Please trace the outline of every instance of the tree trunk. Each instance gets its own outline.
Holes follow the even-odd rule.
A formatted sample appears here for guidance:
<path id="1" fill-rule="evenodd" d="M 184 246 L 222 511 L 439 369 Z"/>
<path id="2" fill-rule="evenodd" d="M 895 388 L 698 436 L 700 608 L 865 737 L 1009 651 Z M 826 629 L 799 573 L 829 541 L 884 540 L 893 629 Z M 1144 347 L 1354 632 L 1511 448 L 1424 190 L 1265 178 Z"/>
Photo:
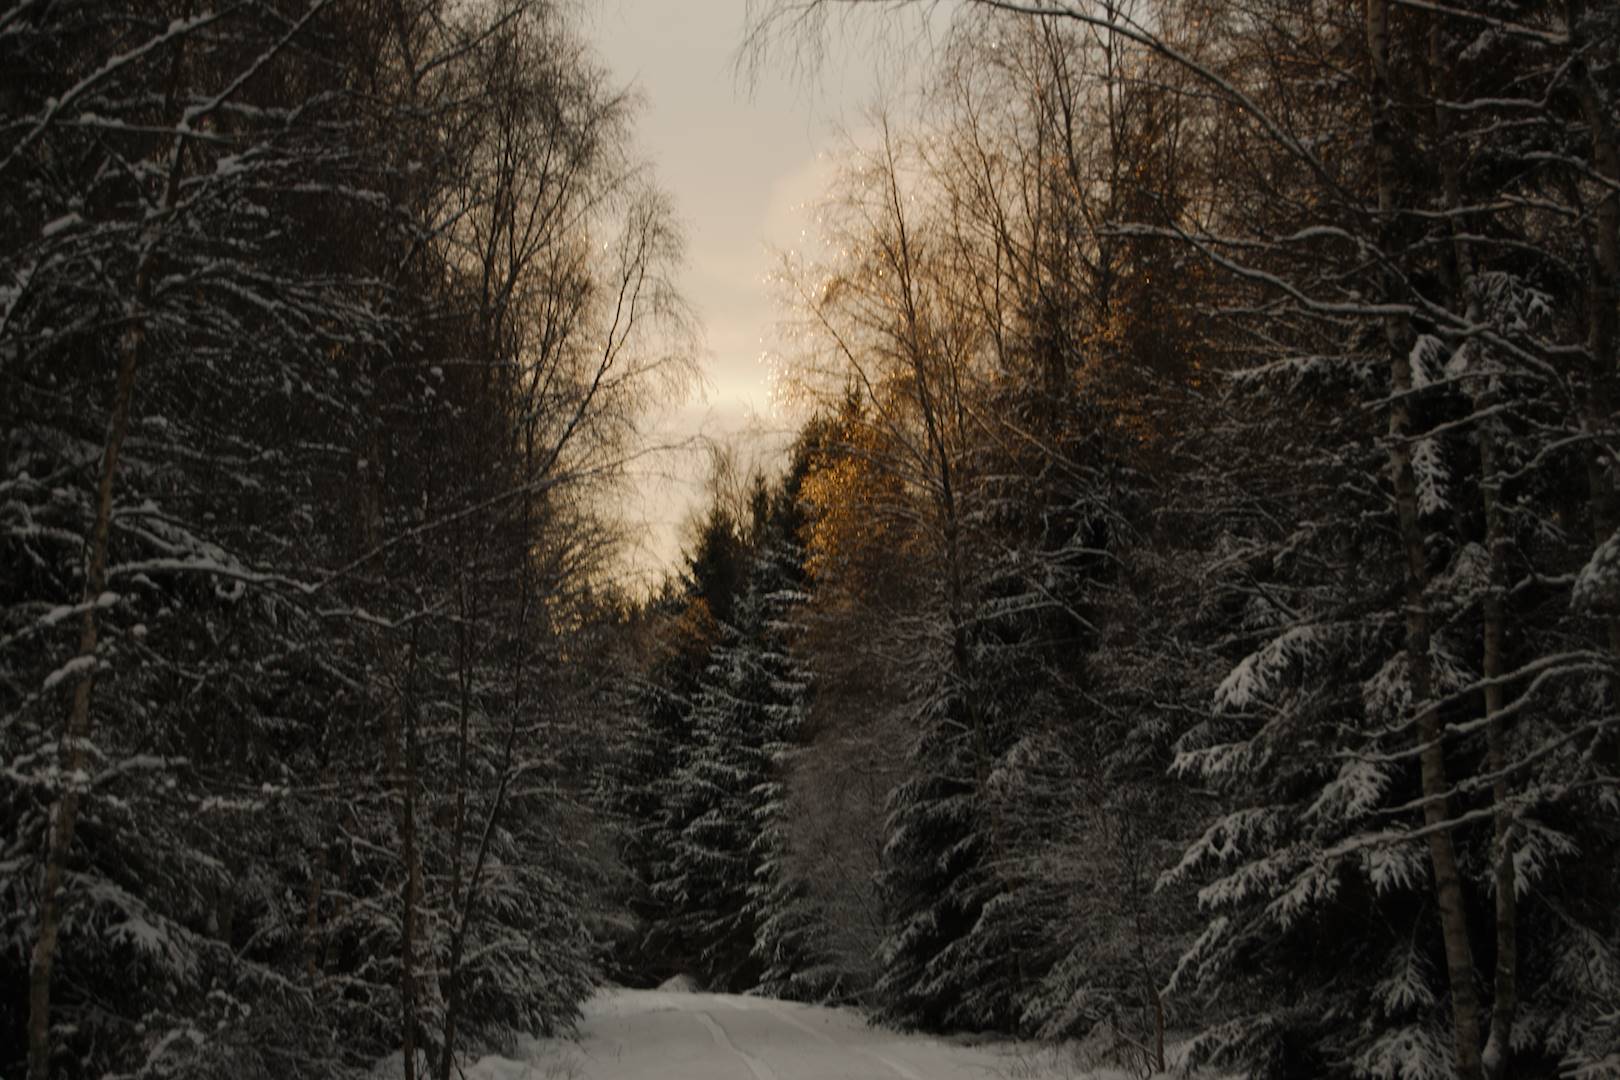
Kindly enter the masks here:
<path id="1" fill-rule="evenodd" d="M 466 930 L 471 916 L 472 899 L 477 887 L 478 865 L 463 890 L 462 849 L 465 838 L 467 775 L 467 757 L 471 707 L 472 613 L 468 603 L 465 572 L 458 577 L 458 609 L 460 620 L 458 639 L 459 710 L 455 800 L 452 852 L 452 904 L 461 898 L 463 911 L 455 931 L 447 974 L 447 995 L 440 1075 L 443 1080 L 449 1080 L 452 1067 L 461 992 L 461 963 Z"/>
<path id="2" fill-rule="evenodd" d="M 420 888 L 420 875 L 416 847 L 414 792 L 415 788 L 414 749 L 414 725 L 409 717 L 402 717 L 406 742 L 402 780 L 401 836 L 402 854 L 406 869 L 402 900 L 401 977 L 402 1018 L 401 1023 L 405 1080 L 416 1080 L 417 999 L 416 960 L 417 913 Z"/>
<path id="3" fill-rule="evenodd" d="M 1620 524 L 1620 512 L 1616 505 L 1614 460 L 1603 435 L 1612 422 L 1613 390 L 1620 344 L 1620 194 L 1614 186 L 1620 183 L 1620 152 L 1612 115 L 1606 110 L 1585 58 L 1588 49 L 1583 27 L 1587 16 L 1585 0 L 1568 0 L 1566 11 L 1571 53 L 1570 75 L 1588 128 L 1593 169 L 1608 184 L 1593 212 L 1585 302 L 1587 323 L 1588 392 L 1582 406 L 1582 425 L 1591 445 L 1586 458 L 1595 547 L 1607 542 Z M 1620 618 L 1610 615 L 1604 619 L 1609 651 L 1620 657 Z M 1611 696 L 1620 700 L 1620 680 L 1611 681 Z"/>
<path id="4" fill-rule="evenodd" d="M 472 926 L 483 872 L 508 789 L 524 705 L 528 652 L 520 645 L 515 654 L 512 673 L 511 723 L 503 750 L 500 777 L 480 839 L 478 851 L 466 883 L 458 920 L 453 932 L 448 970 L 444 1036 L 439 1069 L 440 1080 L 450 1080 L 454 1062 L 454 1048 L 462 1001 L 463 966 L 466 942 Z M 512 631 L 519 643 L 525 642 L 534 596 L 532 565 L 525 546 L 519 582 L 519 613 Z M 534 425 L 531 417 L 523 431 L 525 476 L 534 477 L 536 451 Z M 526 491 L 522 498 L 522 532 L 523 544 L 535 533 L 533 494 Z M 460 845 L 463 834 L 464 807 L 458 801 L 457 820 L 456 876 L 460 880 Z M 462 734 L 463 749 L 467 738 L 464 724 Z"/>
<path id="5" fill-rule="evenodd" d="M 1485 523 L 1489 578 L 1482 602 L 1482 674 L 1485 681 L 1484 711 L 1487 727 L 1487 770 L 1493 775 L 1492 794 L 1495 806 L 1493 848 L 1495 966 L 1491 1014 L 1481 1067 L 1489 1080 L 1500 1080 L 1508 1073 L 1512 1028 L 1517 1010 L 1517 906 L 1513 816 L 1509 809 L 1511 784 L 1506 772 L 1508 765 L 1507 726 L 1503 716 L 1506 689 L 1499 680 L 1505 671 L 1504 642 L 1507 617 L 1509 539 L 1501 503 L 1503 480 L 1494 409 L 1501 397 L 1500 377 L 1482 343 L 1473 340 L 1460 347 L 1476 349 L 1476 361 L 1467 372 L 1472 378 L 1471 404 L 1476 415 L 1474 432 L 1480 458 L 1480 494 Z M 1463 312 L 1468 325 L 1480 325 L 1486 317 L 1473 284 L 1476 270 L 1463 223 L 1452 216 L 1452 309 Z M 1452 113 L 1438 105 L 1434 109 L 1436 145 L 1440 157 L 1444 205 L 1454 216 L 1464 204 L 1457 153 L 1450 143 Z M 1431 91 L 1436 101 L 1453 98 L 1452 65 L 1446 53 L 1442 23 L 1435 17 L 1430 26 Z"/>
<path id="6" fill-rule="evenodd" d="M 28 1046 L 28 1080 L 48 1080 L 50 1073 L 50 999 L 51 979 L 60 929 L 62 884 L 73 839 L 80 800 L 80 772 L 91 730 L 90 711 L 98 636 L 97 601 L 105 589 L 114 485 L 121 449 L 127 433 L 136 376 L 145 347 L 145 329 L 140 312 L 121 343 L 119 372 L 103 447 L 92 542 L 82 598 L 85 607 L 76 659 L 85 667 L 75 689 L 60 749 L 63 790 L 50 827 L 44 879 L 41 890 L 39 931 L 31 955 L 29 987 Z M 148 290 L 140 286 L 138 297 Z"/>
<path id="7" fill-rule="evenodd" d="M 1448 781 L 1440 717 L 1433 697 L 1430 661 L 1430 620 L 1425 593 L 1428 580 L 1424 534 L 1420 518 L 1411 452 L 1412 332 L 1407 317 L 1393 314 L 1384 319 L 1391 374 L 1391 403 L 1388 424 L 1388 454 L 1401 543 L 1405 558 L 1406 651 L 1420 753 L 1424 814 L 1452 998 L 1455 1063 L 1460 1080 L 1482 1080 L 1480 1007 L 1461 878 L 1449 828 Z M 1397 178 L 1392 89 L 1389 66 L 1390 36 L 1388 0 L 1366 0 L 1366 26 L 1371 65 L 1372 146 L 1375 156 L 1384 301 L 1398 301 L 1407 291 L 1396 266 Z"/>
<path id="8" fill-rule="evenodd" d="M 307 894 L 304 944 L 306 975 L 312 985 L 315 981 L 319 967 L 319 912 L 325 877 L 329 871 L 330 853 L 323 847 L 317 857 L 311 860 L 311 877 Z"/>
<path id="9" fill-rule="evenodd" d="M 467 937 L 475 913 L 482 873 L 487 862 L 490 845 L 497 827 L 512 773 L 512 761 L 519 731 L 518 715 L 514 713 L 503 751 L 500 780 L 481 837 L 452 942 L 448 973 L 448 989 L 445 1019 L 444 1044 L 441 1057 L 440 1080 L 451 1080 L 455 1037 L 461 1002 L 462 965 Z"/>
<path id="10" fill-rule="evenodd" d="M 406 679 L 405 691 L 399 704 L 399 722 L 404 740 L 401 776 L 402 784 L 400 829 L 402 856 L 406 869 L 403 897 L 401 956 L 402 1038 L 404 1054 L 404 1080 L 416 1080 L 417 1070 L 418 986 L 416 966 L 416 954 L 422 881 L 417 835 L 416 793 L 417 747 L 413 692 L 416 651 L 414 623 Z"/>
<path id="11" fill-rule="evenodd" d="M 1486 765 L 1495 778 L 1492 791 L 1496 807 L 1493 841 L 1496 957 L 1492 1011 L 1483 1065 L 1490 1080 L 1498 1080 L 1506 1075 L 1517 1003 L 1517 918 L 1514 826 L 1509 804 L 1511 786 L 1506 773 L 1508 762 L 1506 723 L 1502 716 L 1505 692 L 1499 680 L 1504 671 L 1503 643 L 1507 589 L 1506 570 L 1507 541 L 1501 508 L 1501 474 L 1494 440 L 1483 427 L 1480 434 L 1482 489 L 1487 525 L 1487 543 L 1490 553 L 1490 579 L 1484 603 L 1483 675 L 1487 681 L 1485 696 L 1488 748 Z"/>
<path id="12" fill-rule="evenodd" d="M 91 733 L 90 708 L 94 682 L 94 661 L 99 633 L 96 602 L 105 589 L 114 487 L 119 460 L 128 429 L 137 372 L 145 364 L 147 344 L 146 308 L 151 296 L 152 259 L 156 246 L 157 219 L 151 220 L 134 273 L 129 310 L 131 321 L 120 342 L 118 375 L 104 440 L 91 545 L 82 596 L 85 607 L 76 659 L 86 666 L 77 684 L 61 746 L 61 773 L 65 786 L 50 827 L 45 873 L 40 893 L 40 927 L 30 959 L 28 1037 L 28 1080 L 49 1080 L 50 984 L 60 929 L 62 883 L 66 870 L 66 861 L 73 842 L 80 797 L 76 776 L 83 764 L 85 745 Z M 173 208 L 179 193 L 184 136 L 176 132 L 170 145 L 161 209 Z M 182 50 L 176 50 L 170 68 L 166 107 L 172 110 L 181 76 Z"/>

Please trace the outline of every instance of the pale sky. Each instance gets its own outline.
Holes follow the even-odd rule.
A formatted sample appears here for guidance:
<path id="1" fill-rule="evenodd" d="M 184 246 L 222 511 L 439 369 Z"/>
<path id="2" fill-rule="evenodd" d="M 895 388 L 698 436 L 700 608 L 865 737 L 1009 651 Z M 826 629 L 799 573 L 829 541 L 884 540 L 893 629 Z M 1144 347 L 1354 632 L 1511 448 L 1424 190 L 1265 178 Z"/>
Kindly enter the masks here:
<path id="1" fill-rule="evenodd" d="M 638 149 L 652 161 L 660 184 L 671 196 L 688 240 L 682 289 L 703 323 L 705 389 L 669 418 L 670 431 L 727 436 L 755 427 L 780 444 L 792 420 L 772 413 L 767 351 L 773 348 L 779 315 L 767 279 L 779 260 L 772 252 L 797 248 L 812 225 L 813 209 L 833 171 L 833 158 L 843 144 L 841 129 L 859 127 L 864 109 L 875 98 L 876 74 L 872 55 L 857 49 L 834 49 L 813 83 L 795 73 L 786 59 L 773 63 L 751 87 L 736 75 L 735 62 L 745 31 L 745 0 L 599 0 L 585 7 L 584 29 L 619 82 L 637 88 L 644 100 L 634 136 Z M 700 494 L 706 466 L 694 456 L 689 462 L 657 466 L 644 484 L 641 503 L 653 529 L 649 542 L 653 558 L 667 566 L 676 559 L 681 519 Z"/>

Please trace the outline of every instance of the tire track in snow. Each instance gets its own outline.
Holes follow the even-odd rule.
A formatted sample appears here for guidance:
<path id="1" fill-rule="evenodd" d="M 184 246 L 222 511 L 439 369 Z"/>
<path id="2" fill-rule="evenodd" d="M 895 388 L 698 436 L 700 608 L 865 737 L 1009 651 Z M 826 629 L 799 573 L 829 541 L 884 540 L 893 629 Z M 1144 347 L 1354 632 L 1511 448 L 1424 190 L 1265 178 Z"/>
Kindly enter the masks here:
<path id="1" fill-rule="evenodd" d="M 767 1001 L 765 1006 L 773 1016 L 820 1040 L 838 1047 L 847 1052 L 859 1054 L 875 1061 L 897 1074 L 905 1080 L 927 1080 L 923 1076 L 901 1062 L 897 1061 L 878 1051 L 861 1046 L 844 1043 L 802 1021 L 792 1014 L 789 1008 Z"/>
<path id="2" fill-rule="evenodd" d="M 695 1010 L 690 1014 L 706 1028 L 717 1046 L 729 1051 L 744 1063 L 757 1080 L 778 1080 L 777 1074 L 765 1063 L 737 1047 L 725 1030 L 714 1017 L 705 1011 Z"/>

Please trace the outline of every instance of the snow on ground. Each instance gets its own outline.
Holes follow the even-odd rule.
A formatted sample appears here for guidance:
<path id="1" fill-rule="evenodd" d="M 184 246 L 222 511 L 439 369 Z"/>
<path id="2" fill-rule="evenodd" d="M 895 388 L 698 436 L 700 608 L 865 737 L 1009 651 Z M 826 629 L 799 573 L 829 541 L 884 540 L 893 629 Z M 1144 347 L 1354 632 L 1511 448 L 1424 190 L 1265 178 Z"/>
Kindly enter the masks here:
<path id="1" fill-rule="evenodd" d="M 521 1048 L 517 1059 L 489 1055 L 466 1070 L 466 1080 L 1080 1080 L 1114 1080 L 1131 1075 L 1122 1071 L 1083 1071 L 1064 1053 L 1008 1043 L 976 1044 L 901 1034 L 868 1026 L 858 1012 L 735 995 L 614 989 L 600 992 L 588 1005 L 575 1039 L 535 1040 Z"/>

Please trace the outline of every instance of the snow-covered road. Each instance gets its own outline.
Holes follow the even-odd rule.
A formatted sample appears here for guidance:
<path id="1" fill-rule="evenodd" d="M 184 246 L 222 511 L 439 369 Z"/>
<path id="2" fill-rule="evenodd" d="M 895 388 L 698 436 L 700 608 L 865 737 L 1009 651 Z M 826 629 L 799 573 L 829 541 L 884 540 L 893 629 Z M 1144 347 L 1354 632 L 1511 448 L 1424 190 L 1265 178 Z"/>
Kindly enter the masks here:
<path id="1" fill-rule="evenodd" d="M 535 1042 L 527 1049 L 525 1062 L 488 1058 L 468 1071 L 469 1080 L 796 1080 L 982 1080 L 1031 1075 L 1030 1063 L 1008 1045 L 969 1046 L 871 1028 L 854 1012 L 734 995 L 617 990 L 600 993 L 589 1005 L 576 1042 Z"/>

